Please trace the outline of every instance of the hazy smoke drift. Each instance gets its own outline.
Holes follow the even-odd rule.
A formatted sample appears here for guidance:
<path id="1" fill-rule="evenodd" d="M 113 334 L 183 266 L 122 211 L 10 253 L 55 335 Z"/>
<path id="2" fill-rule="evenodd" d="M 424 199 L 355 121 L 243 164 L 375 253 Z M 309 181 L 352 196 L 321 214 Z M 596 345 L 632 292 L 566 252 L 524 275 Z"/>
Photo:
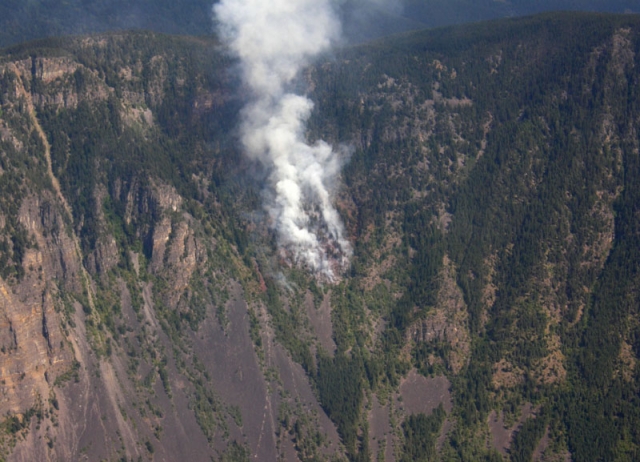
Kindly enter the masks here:
<path id="1" fill-rule="evenodd" d="M 351 251 L 349 243 L 343 236 L 343 227 L 338 214 L 331 202 L 331 191 L 341 166 L 340 158 L 327 143 L 321 141 L 311 145 L 305 140 L 305 126 L 313 108 L 313 103 L 305 97 L 286 91 L 311 58 L 328 49 L 339 36 L 340 25 L 329 0 L 222 0 L 213 8 L 221 35 L 240 60 L 244 82 L 253 91 L 253 100 L 245 109 L 242 130 L 242 140 L 247 154 L 263 163 L 270 171 L 271 188 L 266 208 L 277 231 L 280 245 L 292 251 L 295 259 L 331 278 L 333 274 L 326 248 L 331 247 L 339 256 L 341 265 L 346 263 Z"/>

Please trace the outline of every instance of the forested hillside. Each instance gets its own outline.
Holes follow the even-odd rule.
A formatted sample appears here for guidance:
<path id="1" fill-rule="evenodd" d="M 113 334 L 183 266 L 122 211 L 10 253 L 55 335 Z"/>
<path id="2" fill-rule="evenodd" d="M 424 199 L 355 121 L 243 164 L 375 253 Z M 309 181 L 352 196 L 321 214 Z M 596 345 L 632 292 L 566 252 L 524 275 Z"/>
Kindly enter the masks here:
<path id="1" fill-rule="evenodd" d="M 563 13 L 411 33 L 336 52 L 306 70 L 300 84 L 316 104 L 307 137 L 350 146 L 336 203 L 355 251 L 349 269 L 330 284 L 286 260 L 263 216 L 261 185 L 266 173 L 241 155 L 236 133 L 245 91 L 238 86 L 233 64 L 214 39 L 166 36 L 145 32 L 44 40 L 6 49 L 0 59 L 0 394 L 2 454 L 7 460 L 173 460 L 184 456 L 197 460 L 577 460 L 637 460 L 640 455 L 639 354 L 640 204 L 640 17 Z"/>
<path id="2" fill-rule="evenodd" d="M 514 438 L 511 459 L 529 460 L 543 435 L 549 451 L 568 449 L 575 460 L 631 460 L 637 457 L 637 359 L 638 207 L 638 54 L 637 17 L 624 19 L 592 15 L 547 15 L 541 17 L 414 34 L 344 53 L 342 64 L 327 65 L 317 75 L 321 104 L 315 131 L 351 141 L 358 147 L 344 175 L 356 213 L 347 215 L 357 243 L 352 278 L 342 284 L 345 290 L 365 295 L 374 273 L 379 283 L 390 282 L 396 299 L 379 313 L 387 328 L 368 348 L 377 374 L 370 383 L 393 383 L 412 366 L 427 375 L 444 373 L 451 379 L 457 424 L 442 454 L 470 461 L 490 457 L 483 436 L 491 412 L 498 411 L 517 420 L 527 401 L 535 411 Z M 352 353 L 358 346 L 346 335 L 343 350 Z"/>

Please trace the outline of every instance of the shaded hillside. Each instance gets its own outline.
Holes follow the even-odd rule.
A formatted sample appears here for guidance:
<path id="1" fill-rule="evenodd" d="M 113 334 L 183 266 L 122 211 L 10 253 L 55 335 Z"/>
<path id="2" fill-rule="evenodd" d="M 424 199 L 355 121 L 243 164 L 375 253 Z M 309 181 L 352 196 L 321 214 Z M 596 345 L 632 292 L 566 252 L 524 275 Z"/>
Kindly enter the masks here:
<path id="1" fill-rule="evenodd" d="M 0 47 L 36 39 L 64 35 L 75 35 L 127 29 L 148 29 L 166 33 L 202 35 L 210 33 L 212 28 L 211 19 L 211 1 L 193 0 L 179 2 L 162 0 L 153 2 L 142 0 L 133 1 L 111 0 L 83 1 L 38 0 L 29 2 L 5 1 L 0 6 L 0 20 L 3 26 L 0 35 Z"/>
<path id="2" fill-rule="evenodd" d="M 509 18 L 537 14 L 545 12 L 558 11 L 606 12 L 613 13 L 640 13 L 640 8 L 635 0 L 618 0 L 614 1 L 600 0 L 514 0 L 510 1 L 488 0 L 417 0 L 387 1 L 353 0 L 346 3 L 342 10 L 345 20 L 344 34 L 353 43 L 362 42 L 400 32 L 419 29 L 440 27 L 457 24 L 471 23 L 501 18 Z"/>
<path id="3" fill-rule="evenodd" d="M 90 0 L 34 0 L 26 2 L 11 0 L 0 3 L 0 47 L 40 38 L 95 33 L 118 30 L 145 29 L 161 33 L 191 35 L 210 35 L 213 30 L 211 11 L 214 0 L 151 1 L 145 0 Z M 500 18 L 529 15 L 546 11 L 561 11 L 566 10 L 623 13 L 627 12 L 640 13 L 636 0 L 517 0 L 509 2 L 489 0 L 350 0 L 345 2 L 339 2 L 345 38 L 354 43 L 405 31 Z"/>
<path id="4" fill-rule="evenodd" d="M 322 284 L 284 259 L 274 246 L 275 238 L 261 218 L 261 172 L 239 154 L 234 134 L 242 98 L 228 60 L 211 40 L 133 33 L 44 41 L 7 49 L 0 60 L 0 343 L 2 452 L 10 460 L 149 459 L 277 460 L 565 460 L 635 460 L 638 456 L 639 254 L 639 136 L 640 20 L 637 16 L 549 15 L 408 34 L 344 51 L 305 71 L 304 80 L 316 105 L 308 136 L 353 146 L 336 202 L 355 250 L 351 267 L 336 284 Z"/>

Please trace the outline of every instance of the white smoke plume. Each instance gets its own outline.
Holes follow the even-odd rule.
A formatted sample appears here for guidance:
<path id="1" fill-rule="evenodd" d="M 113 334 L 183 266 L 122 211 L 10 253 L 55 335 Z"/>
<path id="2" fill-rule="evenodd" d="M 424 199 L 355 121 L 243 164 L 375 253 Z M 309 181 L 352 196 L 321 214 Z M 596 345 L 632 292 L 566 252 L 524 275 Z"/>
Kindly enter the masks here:
<path id="1" fill-rule="evenodd" d="M 315 57 L 328 50 L 340 36 L 340 23 L 333 9 L 331 0 L 221 0 L 213 9 L 220 35 L 240 61 L 242 76 L 245 85 L 252 93 L 250 102 L 244 110 L 241 131 L 242 141 L 247 155 L 265 165 L 270 173 L 270 186 L 265 207 L 278 234 L 279 245 L 292 254 L 293 259 L 324 275 L 330 279 L 334 277 L 334 266 L 346 264 L 351 253 L 350 243 L 344 238 L 343 224 L 332 202 L 332 192 L 340 171 L 342 156 L 322 140 L 311 145 L 305 138 L 306 124 L 314 105 L 309 99 L 289 90 L 301 71 Z"/>

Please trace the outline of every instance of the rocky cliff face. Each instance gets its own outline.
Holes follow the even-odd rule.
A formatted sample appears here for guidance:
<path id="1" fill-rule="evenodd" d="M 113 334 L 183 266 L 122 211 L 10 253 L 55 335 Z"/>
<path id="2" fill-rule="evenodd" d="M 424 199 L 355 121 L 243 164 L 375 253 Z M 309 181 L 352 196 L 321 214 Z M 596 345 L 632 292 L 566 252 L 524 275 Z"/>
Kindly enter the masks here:
<path id="1" fill-rule="evenodd" d="M 106 154 L 118 146 L 106 146 L 108 136 L 129 137 L 129 142 L 154 144 L 172 126 L 168 95 L 172 87 L 188 91 L 192 125 L 210 117 L 225 101 L 215 89 L 184 80 L 202 77 L 158 50 L 143 57 L 127 55 L 122 43 L 137 39 L 124 35 L 70 42 L 83 58 L 54 50 L 53 55 L 6 60 L 0 67 L 2 151 L 2 243 L 3 272 L 0 282 L 0 362 L 1 388 L 0 413 L 5 416 L 3 452 L 13 460 L 93 460 L 111 458 L 168 460 L 222 457 L 240 461 L 252 454 L 271 460 L 295 458 L 299 452 L 328 455 L 342 452 L 335 427 L 320 407 L 305 373 L 275 341 L 259 303 L 245 301 L 262 290 L 251 281 L 254 267 L 247 267 L 224 236 L 216 194 L 194 175 L 194 185 L 199 183 L 201 203 L 182 196 L 166 177 L 151 176 L 143 163 L 133 164 L 125 174 L 110 172 L 109 163 L 118 163 L 118 153 L 92 157 L 90 144 L 98 140 Z M 110 104 L 106 110 L 117 120 L 106 135 L 96 126 L 88 126 L 89 135 L 79 134 L 59 121 L 79 117 L 80 110 Z M 89 158 L 82 171 L 74 161 L 79 146 Z M 103 54 L 113 53 L 114 68 L 102 70 Z M 281 429 L 284 418 L 298 430 L 295 438 Z M 203 221 L 204 203 L 213 207 L 213 213 Z"/>

